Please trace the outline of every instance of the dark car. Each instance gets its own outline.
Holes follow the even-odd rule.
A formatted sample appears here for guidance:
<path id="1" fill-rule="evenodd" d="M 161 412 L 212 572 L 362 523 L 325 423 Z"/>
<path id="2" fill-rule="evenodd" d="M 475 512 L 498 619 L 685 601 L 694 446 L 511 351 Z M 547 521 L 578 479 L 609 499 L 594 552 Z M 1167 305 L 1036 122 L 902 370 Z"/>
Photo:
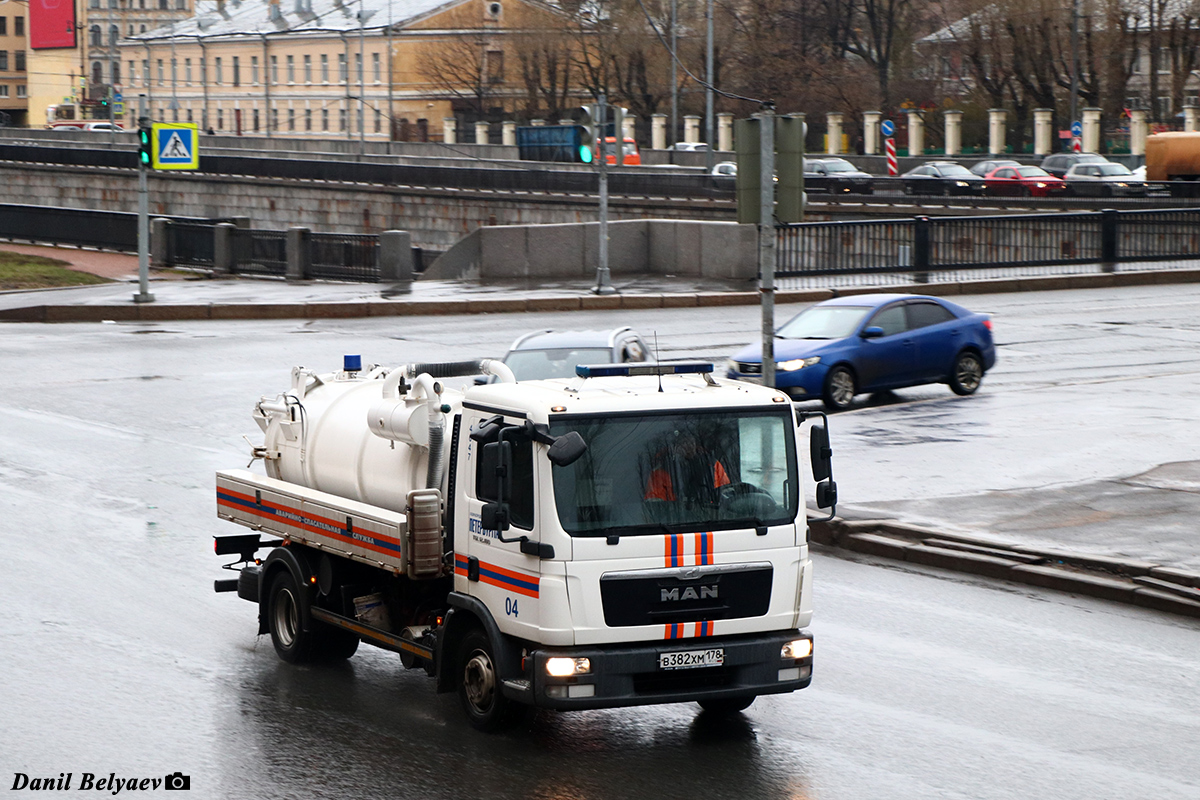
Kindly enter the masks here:
<path id="1" fill-rule="evenodd" d="M 1092 153 L 1057 153 L 1048 156 L 1041 162 L 1041 167 L 1049 173 L 1062 179 L 1068 170 L 1077 163 L 1108 163 L 1108 159 L 1098 154 Z"/>
<path id="2" fill-rule="evenodd" d="M 983 195 L 984 181 L 982 177 L 974 174 L 964 167 L 954 162 L 936 161 L 924 164 L 906 172 L 901 178 L 904 193 L 909 195 L 918 194 L 947 195 Z"/>
<path id="3" fill-rule="evenodd" d="M 611 330 L 558 331 L 544 330 L 523 335 L 514 341 L 504 361 L 518 380 L 531 380 L 574 377 L 576 365 L 639 362 L 650 360 L 649 350 L 641 337 L 628 326 Z M 480 375 L 479 383 L 488 380 Z"/>
<path id="4" fill-rule="evenodd" d="M 989 317 L 937 297 L 899 294 L 872 294 L 832 299 L 809 307 L 777 329 L 775 345 L 776 387 L 788 393 L 794 400 L 821 399 L 829 409 L 846 409 L 856 394 L 939 382 L 948 384 L 957 395 L 974 394 L 996 357 Z M 751 344 L 734 354 L 727 366 L 727 377 L 752 382 L 762 382 L 761 344 Z"/>
<path id="5" fill-rule="evenodd" d="M 991 159 L 978 162 L 970 167 L 969 171 L 982 177 L 996 169 L 1004 167 L 1016 167 L 1021 166 L 1020 162 L 1009 159 Z"/>
<path id="6" fill-rule="evenodd" d="M 994 170 L 985 176 L 985 193 L 992 196 L 1046 197 L 1063 195 L 1066 190 L 1066 183 L 1061 179 L 1051 175 L 1039 167 L 1018 165 L 1014 167 L 1002 167 Z"/>
<path id="7" fill-rule="evenodd" d="M 804 168 L 805 190 L 809 192 L 827 192 L 832 194 L 849 193 L 870 194 L 873 190 L 873 177 L 841 157 L 804 159 Z"/>

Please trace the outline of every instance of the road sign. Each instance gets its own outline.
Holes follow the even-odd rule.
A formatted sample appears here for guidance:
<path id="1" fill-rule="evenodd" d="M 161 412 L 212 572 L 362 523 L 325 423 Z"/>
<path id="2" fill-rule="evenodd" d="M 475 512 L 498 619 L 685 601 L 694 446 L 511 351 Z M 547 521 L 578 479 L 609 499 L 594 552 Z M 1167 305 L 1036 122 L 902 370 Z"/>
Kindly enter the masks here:
<path id="1" fill-rule="evenodd" d="M 1073 137 L 1081 137 L 1083 130 L 1082 125 L 1080 121 L 1076 120 L 1071 123 L 1070 131 Z"/>
<path id="2" fill-rule="evenodd" d="M 885 147 L 888 173 L 889 177 L 898 175 L 898 161 L 896 152 L 895 141 L 892 137 L 885 138 Z"/>
<path id="3" fill-rule="evenodd" d="M 152 127 L 152 168 L 163 170 L 198 170 L 199 155 L 198 150 L 198 126 L 193 123 L 154 123 Z"/>
<path id="4" fill-rule="evenodd" d="M 118 91 L 114 91 L 111 98 L 114 103 L 119 103 L 123 102 L 123 97 L 122 93 Z"/>
<path id="5" fill-rule="evenodd" d="M 1081 138 L 1077 136 L 1072 138 L 1072 151 L 1076 153 L 1082 152 L 1082 147 Z"/>
<path id="6" fill-rule="evenodd" d="M 884 137 L 892 137 L 895 131 L 895 127 L 893 121 L 889 120 L 884 120 L 881 124 L 881 132 Z"/>
<path id="7" fill-rule="evenodd" d="M 119 101 L 115 101 L 112 105 L 113 110 L 115 114 L 123 114 L 125 109 L 123 102 Z"/>

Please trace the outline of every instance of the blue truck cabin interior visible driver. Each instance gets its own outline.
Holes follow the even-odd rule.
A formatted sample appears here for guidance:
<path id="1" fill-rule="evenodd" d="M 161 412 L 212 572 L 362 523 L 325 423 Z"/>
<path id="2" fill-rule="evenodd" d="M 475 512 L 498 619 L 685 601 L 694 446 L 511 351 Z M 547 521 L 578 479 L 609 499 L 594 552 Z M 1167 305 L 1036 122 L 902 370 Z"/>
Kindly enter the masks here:
<path id="1" fill-rule="evenodd" d="M 874 294 L 832 299 L 809 307 L 777 329 L 775 345 L 776 385 L 795 400 L 820 399 L 832 410 L 846 409 L 856 394 L 939 382 L 948 384 L 955 393 L 962 395 L 976 392 L 985 372 L 993 367 L 996 358 L 989 317 L 940 298 L 905 294 Z M 726 377 L 755 382 L 762 381 L 761 343 L 754 343 L 735 353 L 727 365 Z"/>

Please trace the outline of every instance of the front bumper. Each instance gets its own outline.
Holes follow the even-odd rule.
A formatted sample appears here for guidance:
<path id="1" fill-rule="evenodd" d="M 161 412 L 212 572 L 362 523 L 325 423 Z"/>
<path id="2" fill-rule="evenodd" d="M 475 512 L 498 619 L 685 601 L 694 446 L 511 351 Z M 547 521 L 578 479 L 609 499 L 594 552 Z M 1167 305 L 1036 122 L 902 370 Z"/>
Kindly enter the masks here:
<path id="1" fill-rule="evenodd" d="M 504 681 L 503 694 L 514 700 L 544 708 L 575 710 L 620 707 L 785 693 L 808 687 L 812 677 L 812 654 L 802 659 L 781 659 L 781 647 L 788 641 L 813 638 L 808 633 L 794 630 L 766 634 L 667 640 L 644 644 L 537 649 L 526 654 L 524 679 Z M 670 670 L 658 669 L 660 653 L 708 649 L 724 648 L 723 666 Z M 590 673 L 564 678 L 547 676 L 544 664 L 550 657 L 588 658 L 592 664 Z"/>
<path id="2" fill-rule="evenodd" d="M 815 399 L 820 398 L 824 390 L 824 382 L 829 368 L 823 363 L 813 365 L 792 371 L 777 370 L 775 376 L 775 387 L 791 396 L 793 400 Z M 762 373 L 746 373 L 736 369 L 727 369 L 726 378 L 753 383 L 762 384 Z"/>

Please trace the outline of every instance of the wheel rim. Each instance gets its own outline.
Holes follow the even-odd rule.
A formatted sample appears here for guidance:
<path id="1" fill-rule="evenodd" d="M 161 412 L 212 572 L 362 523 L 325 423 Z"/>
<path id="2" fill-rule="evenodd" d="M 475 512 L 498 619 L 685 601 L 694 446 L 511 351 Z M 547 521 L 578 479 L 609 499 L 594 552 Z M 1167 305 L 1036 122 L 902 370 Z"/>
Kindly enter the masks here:
<path id="1" fill-rule="evenodd" d="M 971 390 L 977 389 L 980 384 L 982 376 L 982 371 L 980 363 L 973 357 L 968 356 L 960 359 L 958 363 L 955 376 L 957 381 L 964 389 Z"/>
<path id="2" fill-rule="evenodd" d="M 831 396 L 837 406 L 846 406 L 852 401 L 854 394 L 854 384 L 853 379 L 849 372 L 843 369 L 835 371 L 830 380 L 831 388 Z"/>
<path id="3" fill-rule="evenodd" d="M 280 645 L 285 648 L 290 648 L 296 640 L 298 628 L 298 608 L 292 592 L 288 588 L 283 588 L 277 593 L 274 612 L 274 628 Z"/>
<path id="4" fill-rule="evenodd" d="M 468 702 L 477 713 L 485 714 L 491 707 L 496 687 L 494 667 L 488 654 L 479 650 L 475 650 L 465 664 L 463 683 Z"/>

